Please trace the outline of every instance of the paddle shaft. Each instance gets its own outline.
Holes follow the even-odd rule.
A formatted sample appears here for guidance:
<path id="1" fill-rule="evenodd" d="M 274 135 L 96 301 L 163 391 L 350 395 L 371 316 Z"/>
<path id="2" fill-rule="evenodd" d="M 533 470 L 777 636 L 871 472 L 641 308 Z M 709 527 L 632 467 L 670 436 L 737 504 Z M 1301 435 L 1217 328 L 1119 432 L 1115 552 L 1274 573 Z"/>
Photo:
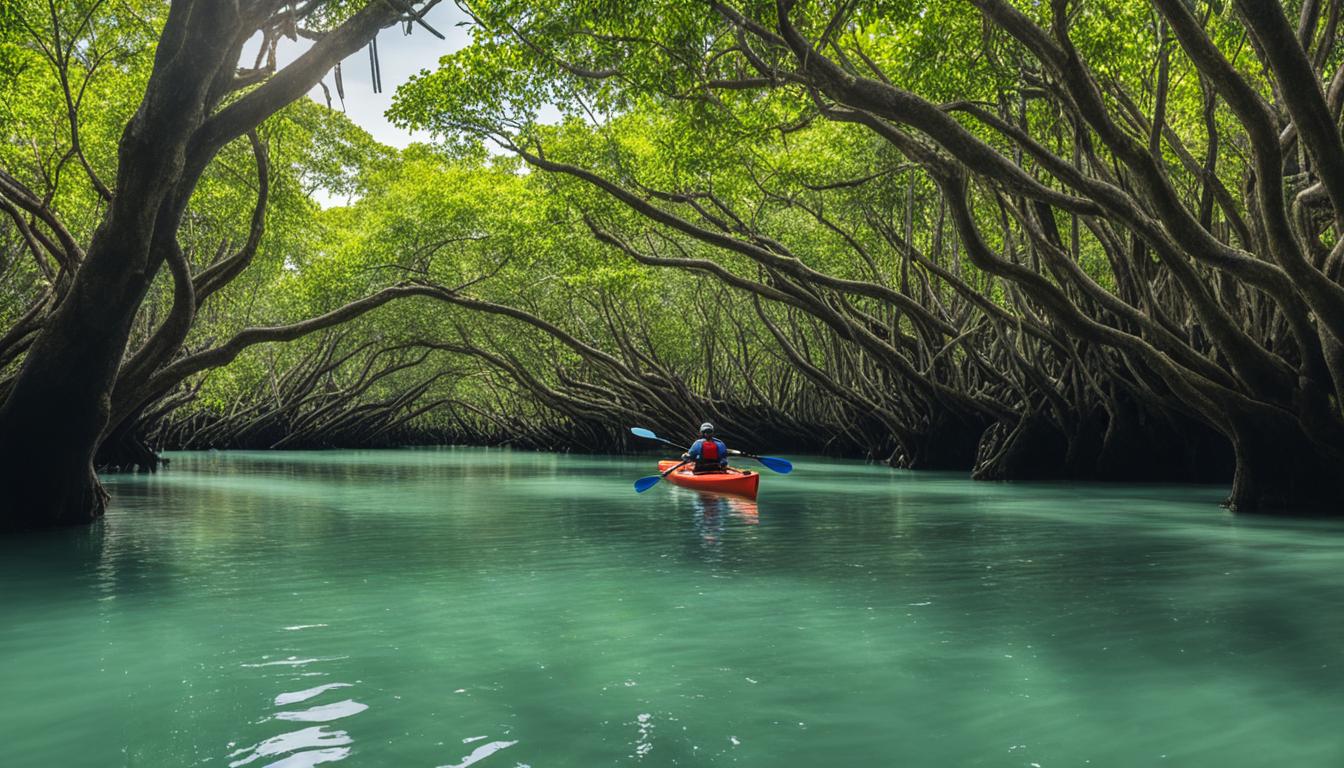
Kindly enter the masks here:
<path id="1" fill-rule="evenodd" d="M 729 448 L 727 453 L 731 456 L 735 455 L 756 460 L 774 472 L 787 473 L 792 471 L 792 464 L 786 460 L 770 457 L 764 457 Z M 641 438 L 656 440 L 685 452 L 689 449 L 659 436 L 650 429 L 639 427 L 632 427 L 631 432 Z"/>
<path id="2" fill-rule="evenodd" d="M 693 460 L 689 459 L 683 461 L 676 465 L 660 473 L 659 477 L 664 478 L 676 470 L 692 462 Z"/>
<path id="3" fill-rule="evenodd" d="M 686 460 L 658 474 L 641 478 L 635 482 L 634 486 L 637 493 L 643 493 L 656 485 L 669 474 L 690 462 L 690 460 Z"/>

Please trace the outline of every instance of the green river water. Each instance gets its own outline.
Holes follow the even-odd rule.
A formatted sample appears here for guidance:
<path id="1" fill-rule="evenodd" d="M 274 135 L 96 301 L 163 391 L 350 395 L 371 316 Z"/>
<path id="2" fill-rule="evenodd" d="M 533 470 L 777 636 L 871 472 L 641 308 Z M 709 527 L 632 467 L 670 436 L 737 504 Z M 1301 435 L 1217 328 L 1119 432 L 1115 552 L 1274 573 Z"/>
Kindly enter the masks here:
<path id="1" fill-rule="evenodd" d="M 854 463 L 802 460 L 793 476 L 765 475 L 759 504 L 702 495 L 663 484 L 639 496 L 630 487 L 652 461 L 472 449 L 371 452 L 179 454 L 160 475 L 110 478 L 115 507 L 92 529 L 0 539 L 0 766 L 339 766 L 729 766 L 1344 766 L 1344 525 L 1231 517 L 1216 505 L 1224 489 L 973 483 L 959 476 L 908 473 Z"/>

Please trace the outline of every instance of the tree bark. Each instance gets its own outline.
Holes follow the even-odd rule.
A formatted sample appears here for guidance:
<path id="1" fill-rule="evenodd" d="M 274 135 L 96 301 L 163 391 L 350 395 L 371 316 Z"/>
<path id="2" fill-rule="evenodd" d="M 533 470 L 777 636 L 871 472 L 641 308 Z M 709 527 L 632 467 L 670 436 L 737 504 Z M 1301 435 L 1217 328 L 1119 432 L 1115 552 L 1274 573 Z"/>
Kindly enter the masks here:
<path id="1" fill-rule="evenodd" d="M 0 530 L 17 530 L 89 523 L 103 514 L 107 498 L 96 478 L 92 461 L 111 412 L 111 396 L 136 314 L 164 260 L 178 248 L 177 230 L 199 177 L 221 148 L 306 92 L 333 65 L 397 19 L 406 4 L 371 3 L 317 41 L 299 59 L 241 97 L 220 108 L 235 84 L 236 67 L 243 44 L 258 28 L 279 23 L 280 3 L 183 0 L 172 3 L 155 53 L 154 66 L 139 107 L 122 134 L 118 151 L 118 171 L 112 200 L 62 301 L 47 317 L 0 410 Z"/>

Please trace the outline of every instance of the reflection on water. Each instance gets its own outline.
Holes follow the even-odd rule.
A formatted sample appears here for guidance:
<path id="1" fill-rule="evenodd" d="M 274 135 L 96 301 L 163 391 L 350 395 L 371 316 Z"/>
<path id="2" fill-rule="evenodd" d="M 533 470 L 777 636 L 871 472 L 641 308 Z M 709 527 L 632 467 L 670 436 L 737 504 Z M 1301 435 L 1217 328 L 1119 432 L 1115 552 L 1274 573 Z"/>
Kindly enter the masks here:
<path id="1" fill-rule="evenodd" d="M 343 760 L 351 754 L 350 747 L 337 747 L 299 752 L 264 766 L 264 768 L 309 768 L 321 764 Z"/>
<path id="2" fill-rule="evenodd" d="M 337 688 L 350 687 L 349 683 L 331 683 L 300 691 L 283 693 L 277 696 L 274 702 L 276 706 L 283 706 L 305 701 L 329 690 Z"/>
<path id="3" fill-rule="evenodd" d="M 1304 767 L 1344 767 L 1344 646 L 1344 525 L 1241 518 L 1218 509 L 1224 488 L 995 484 L 839 462 L 800 461 L 794 474 L 769 477 L 758 503 L 668 486 L 635 495 L 629 481 L 647 473 L 647 460 L 467 450 L 180 455 L 162 474 L 108 478 L 116 503 L 104 524 L 0 543 L 0 767 L 227 766 L 238 768 L 356 765 L 461 768 L 732 765 L 748 768 L 824 765 Z"/>
<path id="4" fill-rule="evenodd" d="M 248 747 L 233 749 L 234 743 L 229 743 L 229 768 L 238 768 L 262 759 L 283 758 L 263 764 L 263 768 L 299 768 L 343 760 L 352 754 L 353 739 L 347 730 L 328 730 L 329 725 L 318 725 L 270 736 Z M 290 658 L 238 664 L 241 669 L 263 670 L 261 683 L 287 686 L 327 675 L 320 665 L 324 662 L 343 660 L 347 657 L 319 658 Z M 315 723 L 330 723 L 357 715 L 369 709 L 367 705 L 350 698 L 339 701 L 320 703 L 301 710 L 283 710 L 274 712 L 259 721 L 263 725 L 286 722 Z M 273 706 L 278 708 L 315 700 L 330 692 L 354 687 L 350 682 L 330 682 L 297 690 L 281 692 L 273 697 Z M 302 626 L 297 629 L 307 629 L 327 626 L 323 624 Z M 296 631 L 295 627 L 285 627 L 286 631 Z"/>
<path id="5" fill-rule="evenodd" d="M 348 699 L 342 701 L 329 704 L 315 706 L 301 711 L 288 711 L 276 713 L 275 717 L 280 720 L 307 722 L 328 722 L 359 714 L 369 707 L 353 700 Z"/>
<path id="6" fill-rule="evenodd" d="M 477 747 L 468 755 L 464 756 L 460 762 L 450 765 L 442 766 L 438 768 L 466 768 L 504 749 L 516 745 L 518 741 L 494 741 Z M 523 764 L 515 764 L 521 766 Z"/>
<path id="7" fill-rule="evenodd" d="M 692 504 L 692 520 L 701 540 L 706 546 L 711 548 L 720 542 L 726 524 L 731 518 L 744 525 L 758 525 L 760 520 L 758 502 L 740 497 L 692 490 L 679 491 L 679 496 L 690 497 Z"/>
<path id="8" fill-rule="evenodd" d="M 269 763 L 269 765 L 317 764 L 341 759 L 349 755 L 348 745 L 353 742 L 346 731 L 328 731 L 326 726 L 315 726 L 272 737 L 250 747 L 238 749 L 230 753 L 229 758 L 236 758 L 229 763 L 230 768 L 238 768 L 264 758 L 272 758 L 282 755 L 291 755 L 286 761 Z M 297 762 L 305 759 L 309 762 Z"/>
<path id="9" fill-rule="evenodd" d="M 754 525 L 759 523 L 759 510 L 757 501 L 736 496 L 702 492 L 693 492 L 696 496 L 695 504 L 697 512 L 704 517 L 720 517 L 726 514 L 736 518 L 746 525 Z"/>

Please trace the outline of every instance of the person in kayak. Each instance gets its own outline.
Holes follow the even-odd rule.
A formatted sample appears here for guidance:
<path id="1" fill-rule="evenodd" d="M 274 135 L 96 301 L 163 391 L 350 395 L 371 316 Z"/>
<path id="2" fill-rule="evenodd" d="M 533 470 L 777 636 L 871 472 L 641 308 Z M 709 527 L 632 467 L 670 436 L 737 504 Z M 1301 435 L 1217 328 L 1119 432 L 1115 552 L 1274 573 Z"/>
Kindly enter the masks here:
<path id="1" fill-rule="evenodd" d="M 682 458 L 695 461 L 692 471 L 697 473 L 704 472 L 721 472 L 727 469 L 730 452 L 725 443 L 713 435 L 715 430 L 712 423 L 706 422 L 700 426 L 700 439 L 696 440 Z"/>

